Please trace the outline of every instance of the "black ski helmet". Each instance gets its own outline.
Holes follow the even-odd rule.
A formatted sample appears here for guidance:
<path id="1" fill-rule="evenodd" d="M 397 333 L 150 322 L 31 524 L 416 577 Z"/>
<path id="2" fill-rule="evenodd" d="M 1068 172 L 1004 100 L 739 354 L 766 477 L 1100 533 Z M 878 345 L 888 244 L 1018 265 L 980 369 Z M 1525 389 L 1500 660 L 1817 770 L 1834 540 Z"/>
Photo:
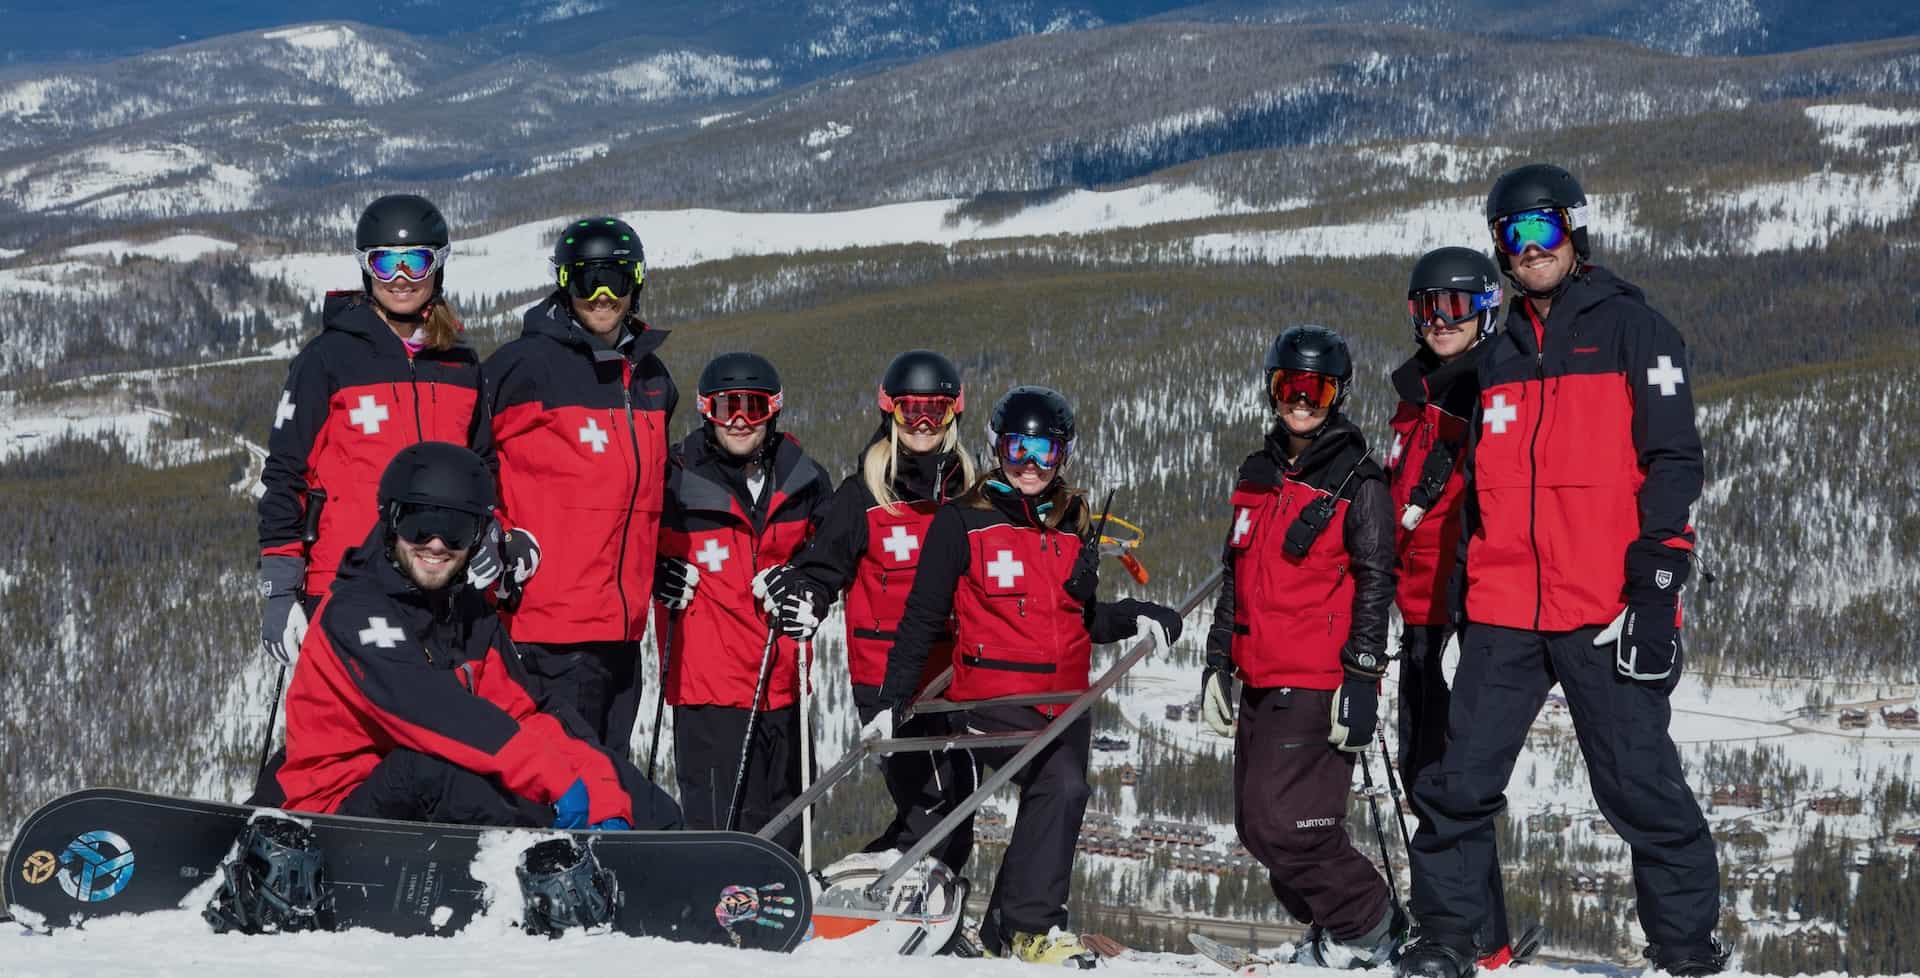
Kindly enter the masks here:
<path id="1" fill-rule="evenodd" d="M 633 263 L 633 284 L 636 291 L 644 287 L 645 259 L 644 248 L 638 233 L 626 222 L 614 217 L 602 215 L 582 219 L 568 225 L 555 243 L 551 259 L 558 286 L 566 288 L 578 267 L 598 263 Z"/>
<path id="2" fill-rule="evenodd" d="M 412 194 L 393 194 L 378 198 L 364 209 L 356 224 L 355 249 L 361 252 L 380 247 L 403 247 L 414 246 L 442 248 L 450 246 L 450 235 L 447 223 L 438 208 L 423 197 Z M 434 270 L 433 294 L 436 298 L 443 292 L 444 264 Z M 362 269 L 362 291 L 372 294 L 372 278 Z"/>
<path id="3" fill-rule="evenodd" d="M 877 400 L 880 412 L 887 413 L 892 410 L 891 398 L 910 395 L 952 397 L 955 401 L 953 409 L 956 415 L 964 412 L 964 387 L 958 367 L 945 356 L 931 350 L 917 349 L 900 354 L 887 367 L 881 380 Z"/>
<path id="4" fill-rule="evenodd" d="M 749 352 L 730 352 L 717 355 L 703 368 L 698 381 L 698 393 L 704 396 L 723 391 L 747 390 L 778 394 L 782 392 L 781 382 L 777 371 L 771 362 L 762 356 Z"/>
<path id="5" fill-rule="evenodd" d="M 755 391 L 767 393 L 773 398 L 773 413 L 766 423 L 766 437 L 758 453 L 762 459 L 771 460 L 777 447 L 779 414 L 782 407 L 783 391 L 779 375 L 772 363 L 764 357 L 755 353 L 735 351 L 716 355 L 703 369 L 699 377 L 697 390 L 701 399 L 725 391 Z M 705 408 L 702 404 L 702 428 L 710 445 L 719 448 L 714 422 L 705 417 Z"/>
<path id="6" fill-rule="evenodd" d="M 1283 370 L 1303 371 L 1330 375 L 1339 381 L 1339 389 L 1328 416 L 1329 420 L 1340 411 L 1350 392 L 1353 370 L 1353 361 L 1346 342 L 1336 331 L 1322 325 L 1304 324 L 1290 327 L 1278 335 L 1269 347 L 1265 358 L 1263 375 L 1270 407 L 1279 408 L 1273 403 L 1272 384 L 1274 373 Z"/>
<path id="7" fill-rule="evenodd" d="M 1474 249 L 1451 246 L 1430 251 L 1415 262 L 1409 277 L 1407 297 L 1410 301 L 1423 292 L 1446 290 L 1477 293 L 1487 305 L 1480 312 L 1479 339 L 1483 340 L 1497 331 L 1499 320 L 1498 312 L 1502 297 L 1501 272 L 1492 260 Z M 1425 343 L 1420 323 L 1414 327 L 1416 342 Z"/>
<path id="8" fill-rule="evenodd" d="M 1587 198 L 1579 183 L 1567 170 L 1553 164 L 1535 163 L 1509 170 L 1497 179 L 1487 198 L 1485 215 L 1502 271 L 1509 271 L 1510 263 L 1494 227 L 1499 218 L 1529 210 L 1558 209 L 1566 212 L 1571 239 L 1578 259 L 1582 264 L 1589 259 L 1589 242 L 1586 226 Z"/>
<path id="9" fill-rule="evenodd" d="M 495 502 L 493 477 L 485 462 L 475 453 L 457 444 L 426 440 L 401 449 L 388 464 L 380 479 L 377 494 L 378 513 L 389 540 L 396 534 L 396 526 L 406 507 L 420 506 L 453 511 L 475 517 L 483 531 Z M 470 547 L 479 540 L 477 535 L 465 545 Z M 459 541 L 448 540 L 450 547 Z"/>
<path id="10" fill-rule="evenodd" d="M 989 428 L 996 437 L 1007 434 L 1018 434 L 1047 437 L 1070 444 L 1076 436 L 1074 413 L 1067 400 L 1057 391 L 1043 386 L 1023 385 L 1011 389 L 998 400 L 992 411 Z"/>

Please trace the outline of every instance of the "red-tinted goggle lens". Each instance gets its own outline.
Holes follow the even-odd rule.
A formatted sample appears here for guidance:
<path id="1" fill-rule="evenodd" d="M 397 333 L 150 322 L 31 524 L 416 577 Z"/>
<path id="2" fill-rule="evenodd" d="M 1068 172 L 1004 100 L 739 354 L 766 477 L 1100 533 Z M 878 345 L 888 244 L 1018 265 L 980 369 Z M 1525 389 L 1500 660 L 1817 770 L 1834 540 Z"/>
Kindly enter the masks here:
<path id="1" fill-rule="evenodd" d="M 1520 256 L 1530 247 L 1537 247 L 1550 252 L 1569 239 L 1571 224 L 1570 216 L 1563 210 L 1556 208 L 1545 208 L 1516 213 L 1498 219 L 1493 223 L 1494 236 L 1500 247 L 1510 256 Z"/>
<path id="2" fill-rule="evenodd" d="M 783 407 L 783 394 L 758 391 L 739 390 L 718 392 L 699 396 L 698 403 L 702 417 L 718 425 L 727 426 L 737 420 L 749 426 L 757 426 L 770 420 Z"/>
<path id="3" fill-rule="evenodd" d="M 891 398 L 892 407 L 891 415 L 897 425 L 908 428 L 930 427 L 941 428 L 950 423 L 956 415 L 956 399 L 945 395 L 902 395 Z"/>
<path id="4" fill-rule="evenodd" d="M 413 282 L 423 281 L 435 271 L 447 258 L 450 249 L 425 247 L 394 248 L 378 247 L 360 252 L 362 269 L 378 281 L 390 283 L 402 276 Z"/>
<path id="5" fill-rule="evenodd" d="M 1010 433 L 1002 435 L 996 440 L 996 455 L 1006 468 L 1013 469 L 1031 463 L 1043 469 L 1051 470 L 1062 464 L 1070 453 L 1071 443 L 1043 436 Z"/>
<path id="6" fill-rule="evenodd" d="M 1340 391 L 1340 383 L 1337 378 L 1327 374 L 1294 370 L 1279 370 L 1274 372 L 1270 382 L 1270 394 L 1275 404 L 1284 405 L 1303 399 L 1315 408 L 1330 408 L 1337 401 Z"/>

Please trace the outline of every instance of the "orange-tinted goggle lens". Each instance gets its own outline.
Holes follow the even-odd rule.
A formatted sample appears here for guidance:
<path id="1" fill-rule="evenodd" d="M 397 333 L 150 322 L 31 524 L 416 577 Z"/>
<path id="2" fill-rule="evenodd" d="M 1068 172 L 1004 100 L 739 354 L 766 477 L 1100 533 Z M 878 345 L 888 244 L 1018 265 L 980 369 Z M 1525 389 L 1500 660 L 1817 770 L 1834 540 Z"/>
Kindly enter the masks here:
<path id="1" fill-rule="evenodd" d="M 956 398 L 942 395 L 900 395 L 892 398 L 892 417 L 897 425 L 908 428 L 930 427 L 941 428 L 950 423 L 956 415 Z"/>

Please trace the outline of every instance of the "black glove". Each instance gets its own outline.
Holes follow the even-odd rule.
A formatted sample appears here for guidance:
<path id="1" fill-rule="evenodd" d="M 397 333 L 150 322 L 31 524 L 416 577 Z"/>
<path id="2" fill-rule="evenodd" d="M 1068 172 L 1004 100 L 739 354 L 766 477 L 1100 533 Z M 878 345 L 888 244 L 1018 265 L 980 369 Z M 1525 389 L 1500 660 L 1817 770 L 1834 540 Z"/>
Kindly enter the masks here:
<path id="1" fill-rule="evenodd" d="M 1064 592 L 1076 602 L 1084 606 L 1090 606 L 1094 602 L 1098 584 L 1098 565 L 1101 555 L 1097 541 L 1083 542 L 1072 571 L 1063 585 Z M 1169 632 L 1169 638 L 1175 637 L 1175 633 Z"/>
<path id="2" fill-rule="evenodd" d="M 476 590 L 485 591 L 501 578 L 504 568 L 501 557 L 502 533 L 498 520 L 489 518 L 488 523 L 479 540 L 471 549 L 466 568 L 467 582 Z"/>
<path id="3" fill-rule="evenodd" d="M 789 589 L 773 611 L 773 618 L 781 632 L 796 641 L 803 642 L 811 640 L 822 620 L 810 587 L 804 584 L 797 584 Z"/>
<path id="4" fill-rule="evenodd" d="M 673 557 L 664 556 L 657 558 L 653 586 L 653 597 L 669 610 L 682 610 L 686 608 L 694 595 L 700 576 L 698 569 L 687 562 Z"/>
<path id="5" fill-rule="evenodd" d="M 765 568 L 755 575 L 751 586 L 754 597 L 760 599 L 763 607 L 770 615 L 779 615 L 779 606 L 798 589 L 806 586 L 808 579 L 790 564 L 780 564 Z"/>
<path id="6" fill-rule="evenodd" d="M 538 541 L 530 531 L 524 528 L 517 528 L 506 533 L 501 542 L 501 556 L 506 568 L 496 593 L 505 601 L 517 601 L 526 583 L 537 571 L 541 556 L 541 549 Z"/>
<path id="7" fill-rule="evenodd" d="M 1203 672 L 1201 700 L 1202 717 L 1208 727 L 1221 736 L 1230 738 L 1235 736 L 1237 725 L 1234 713 L 1233 698 L 1234 668 L 1230 656 L 1210 649 L 1206 657 L 1206 666 Z"/>
<path id="8" fill-rule="evenodd" d="M 1638 540 L 1629 546 L 1626 561 L 1626 608 L 1594 639 L 1595 646 L 1613 645 L 1617 672 L 1630 679 L 1647 683 L 1668 680 L 1675 668 L 1679 652 L 1678 602 L 1680 590 L 1691 573 L 1686 551 Z"/>
<path id="9" fill-rule="evenodd" d="M 1348 673 L 1333 696 L 1329 742 L 1342 751 L 1359 752 L 1366 750 L 1373 739 L 1378 725 L 1378 679 Z"/>
<path id="10" fill-rule="evenodd" d="M 1136 603 L 1132 609 L 1138 617 L 1146 618 L 1159 625 L 1166 639 L 1166 647 L 1170 647 L 1181 637 L 1183 630 L 1183 619 L 1173 608 L 1160 604 L 1142 601 Z"/>
<path id="11" fill-rule="evenodd" d="M 308 621 L 301 603 L 306 564 L 303 558 L 287 555 L 267 555 L 259 559 L 259 586 L 264 601 L 262 628 L 263 649 L 283 665 L 290 667 L 296 662 L 300 647 L 308 627 Z"/>

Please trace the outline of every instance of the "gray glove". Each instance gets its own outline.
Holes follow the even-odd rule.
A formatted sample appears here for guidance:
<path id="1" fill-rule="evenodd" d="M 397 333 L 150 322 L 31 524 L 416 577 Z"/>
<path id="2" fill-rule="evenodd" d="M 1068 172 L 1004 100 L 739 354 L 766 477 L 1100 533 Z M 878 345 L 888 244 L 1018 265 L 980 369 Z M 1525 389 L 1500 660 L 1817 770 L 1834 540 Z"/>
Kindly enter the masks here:
<path id="1" fill-rule="evenodd" d="M 259 564 L 259 588 L 264 601 L 262 636 L 264 650 L 283 664 L 290 667 L 295 664 L 308 624 L 302 602 L 306 562 L 303 558 L 287 555 L 269 555 L 261 557 Z"/>

